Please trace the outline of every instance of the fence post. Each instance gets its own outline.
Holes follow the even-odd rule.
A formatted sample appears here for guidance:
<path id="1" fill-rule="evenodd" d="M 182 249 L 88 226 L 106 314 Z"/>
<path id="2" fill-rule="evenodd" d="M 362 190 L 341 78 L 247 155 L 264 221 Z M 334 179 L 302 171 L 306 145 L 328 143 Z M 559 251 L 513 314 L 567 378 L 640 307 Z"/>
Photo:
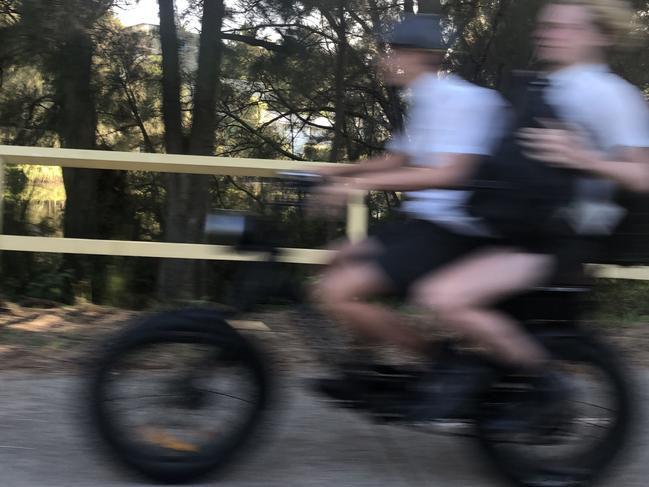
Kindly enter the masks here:
<path id="1" fill-rule="evenodd" d="M 365 202 L 366 193 L 361 191 L 353 193 L 349 198 L 347 209 L 347 235 L 351 242 L 355 242 L 363 239 L 367 236 L 368 226 L 368 209 Z"/>
<path id="2" fill-rule="evenodd" d="M 4 234 L 4 204 L 5 182 L 5 173 L 6 167 L 4 158 L 0 155 L 0 234 Z"/>
<path id="3" fill-rule="evenodd" d="M 5 186 L 5 174 L 6 166 L 5 162 L 4 157 L 0 156 L 0 235 L 4 234 L 4 208 Z M 3 303 L 2 295 L 4 292 L 4 274 L 3 257 L 3 253 L 0 249 L 0 303 Z"/>

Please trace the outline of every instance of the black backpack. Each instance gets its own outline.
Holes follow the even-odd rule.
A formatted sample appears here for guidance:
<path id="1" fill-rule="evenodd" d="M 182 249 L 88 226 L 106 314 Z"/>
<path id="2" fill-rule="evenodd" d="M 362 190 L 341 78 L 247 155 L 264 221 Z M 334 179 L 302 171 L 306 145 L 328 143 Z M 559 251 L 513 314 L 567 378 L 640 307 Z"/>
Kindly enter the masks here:
<path id="1" fill-rule="evenodd" d="M 517 139 L 517 132 L 522 128 L 542 128 L 539 119 L 558 119 L 556 112 L 545 100 L 544 93 L 546 83 L 536 77 L 517 83 L 518 88 L 510 98 L 514 110 L 514 121 L 508 134 L 491 157 L 485 158 L 476 171 L 472 185 L 472 195 L 469 202 L 469 213 L 484 220 L 491 229 L 506 238 L 527 239 L 546 235 L 550 232 L 566 232 L 566 226 L 560 219 L 561 209 L 567 206 L 575 192 L 577 176 L 574 171 L 559 168 L 526 157 Z"/>

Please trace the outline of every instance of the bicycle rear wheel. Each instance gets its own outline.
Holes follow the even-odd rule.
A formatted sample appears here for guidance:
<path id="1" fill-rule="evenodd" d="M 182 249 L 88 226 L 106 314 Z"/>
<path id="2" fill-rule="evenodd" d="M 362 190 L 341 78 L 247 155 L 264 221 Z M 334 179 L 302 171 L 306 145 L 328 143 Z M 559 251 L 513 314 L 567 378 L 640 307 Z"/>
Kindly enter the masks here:
<path id="1" fill-rule="evenodd" d="M 577 332 L 574 336 L 541 337 L 553 356 L 553 368 L 566 382 L 566 395 L 545 415 L 534 416 L 534 411 L 544 411 L 541 403 L 538 408 L 530 407 L 529 398 L 535 397 L 530 381 L 520 377 L 506 377 L 485 397 L 477 423 L 478 438 L 483 449 L 493 464 L 516 484 L 527 487 L 540 487 L 547 486 L 566 487 L 590 485 L 598 479 L 618 456 L 628 440 L 632 418 L 632 393 L 627 374 L 617 358 L 618 354 L 607 344 L 586 333 Z M 499 426 L 513 418 L 519 422 L 520 427 L 513 430 Z M 524 415 L 532 415 L 527 421 Z"/>
<path id="2" fill-rule="evenodd" d="M 257 429 L 269 400 L 269 380 L 266 361 L 250 342 L 232 328 L 218 314 L 205 310 L 186 310 L 153 316 L 129 328 L 110 343 L 99 359 L 92 376 L 90 392 L 91 420 L 103 440 L 121 462 L 152 479 L 169 483 L 185 482 L 216 471 L 230 463 L 234 454 L 240 451 Z"/>

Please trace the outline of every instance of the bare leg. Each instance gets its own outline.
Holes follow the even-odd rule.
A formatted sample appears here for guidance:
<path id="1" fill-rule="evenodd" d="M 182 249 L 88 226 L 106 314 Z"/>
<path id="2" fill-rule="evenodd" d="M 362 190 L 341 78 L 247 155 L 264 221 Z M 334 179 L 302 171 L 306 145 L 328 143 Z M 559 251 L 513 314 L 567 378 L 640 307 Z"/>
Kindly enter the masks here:
<path id="1" fill-rule="evenodd" d="M 313 288 L 313 297 L 323 310 L 355 334 L 366 339 L 381 343 L 394 345 L 411 352 L 423 352 L 426 345 L 425 340 L 414 330 L 404 325 L 399 314 L 382 305 L 362 301 L 371 297 L 384 294 L 390 291 L 391 284 L 380 268 L 370 262 L 362 262 L 330 268 L 323 276 L 322 280 Z"/>
<path id="2" fill-rule="evenodd" d="M 503 298 L 528 290 L 542 282 L 552 270 L 553 261 L 550 256 L 524 253 L 504 248 L 483 251 L 450 265 L 420 281 L 413 292 L 413 301 L 419 305 L 437 312 L 442 326 L 446 326 L 471 341 L 484 347 L 501 360 L 515 365 L 535 367 L 544 362 L 547 358 L 543 348 L 524 332 L 514 320 L 502 313 L 489 308 L 492 304 Z"/>

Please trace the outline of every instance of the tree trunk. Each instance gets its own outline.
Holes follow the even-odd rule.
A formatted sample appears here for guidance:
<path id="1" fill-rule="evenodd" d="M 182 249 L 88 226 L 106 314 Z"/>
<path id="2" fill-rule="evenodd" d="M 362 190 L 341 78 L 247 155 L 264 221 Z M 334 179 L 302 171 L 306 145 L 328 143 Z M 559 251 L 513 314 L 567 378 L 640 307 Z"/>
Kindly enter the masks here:
<path id="1" fill-rule="evenodd" d="M 221 39 L 221 31 L 225 9 L 223 0 L 204 0 L 197 75 L 194 93 L 192 126 L 189 143 L 189 150 L 192 155 L 210 156 L 214 154 L 215 134 L 217 116 L 216 109 L 216 104 L 223 51 Z M 188 189 L 188 215 L 187 224 L 189 237 L 196 242 L 201 241 L 206 214 L 208 207 L 210 176 L 202 175 L 191 175 L 190 180 L 190 185 Z M 202 287 L 205 264 L 200 262 L 195 267 L 195 284 L 194 291 L 199 297 L 205 294 Z"/>
<path id="2" fill-rule="evenodd" d="M 160 37 L 162 56 L 162 82 L 163 120 L 165 128 L 164 136 L 166 152 L 172 154 L 181 154 L 183 148 L 182 117 L 180 97 L 181 83 L 179 55 L 179 44 L 175 21 L 174 0 L 159 0 L 160 32 Z"/>
<path id="3" fill-rule="evenodd" d="M 160 35 L 163 59 L 163 117 L 165 125 L 165 144 L 168 153 L 190 153 L 196 155 L 212 155 L 214 150 L 217 88 L 222 54 L 220 34 L 224 11 L 223 0 L 204 0 L 198 67 L 195 90 L 192 129 L 188 141 L 184 144 L 180 99 L 180 65 L 178 51 L 178 35 L 176 30 L 173 0 L 159 0 L 160 14 Z M 165 230 L 165 240 L 171 242 L 198 242 L 202 235 L 202 228 L 207 206 L 209 177 L 183 174 L 172 174 L 167 177 L 167 192 Z M 161 264 L 158 287 L 160 298 L 192 299 L 195 294 L 194 278 L 198 269 L 193 260 L 166 260 Z"/>
<path id="4" fill-rule="evenodd" d="M 338 7 L 338 22 L 331 26 L 336 29 L 338 40 L 335 80 L 335 111 L 334 138 L 330 155 L 330 162 L 338 162 L 341 158 L 341 151 L 345 144 L 346 118 L 345 83 L 346 76 L 347 54 L 348 50 L 347 39 L 345 13 L 345 0 L 340 0 Z"/>
<path id="5" fill-rule="evenodd" d="M 414 0 L 405 0 L 404 3 L 404 12 L 406 13 L 413 14 L 414 12 Z"/>
<path id="6" fill-rule="evenodd" d="M 164 137 L 166 153 L 171 154 L 181 154 L 183 150 L 182 112 L 180 99 L 181 85 L 178 36 L 176 28 L 174 0 L 159 0 L 160 34 L 162 57 L 162 112 L 165 129 Z M 183 242 L 184 212 L 182 196 L 185 175 L 170 173 L 165 175 L 166 196 L 164 228 L 165 242 Z M 159 271 L 158 282 L 158 294 L 161 301 L 172 297 L 187 298 L 189 294 L 192 267 L 189 261 L 169 259 L 162 261 Z"/>
<path id="7" fill-rule="evenodd" d="M 213 155 L 215 142 L 216 104 L 222 56 L 221 32 L 224 12 L 223 0 L 203 0 L 203 6 L 202 29 L 200 37 L 200 42 L 197 77 L 196 79 L 193 112 L 193 120 L 189 147 L 192 155 Z"/>
<path id="8" fill-rule="evenodd" d="M 88 33 L 81 29 L 74 29 L 57 53 L 56 92 L 58 110 L 57 129 L 63 148 L 94 149 L 97 123 L 94 99 L 91 86 L 92 72 L 93 43 Z M 100 177 L 98 170 L 63 168 L 63 178 L 66 195 L 66 201 L 63 224 L 65 237 L 76 238 L 99 238 L 98 225 L 99 220 L 97 194 Z M 99 259 L 69 255 L 65 255 L 63 267 L 72 271 L 74 280 L 80 282 L 87 277 L 91 277 L 91 291 L 93 301 L 101 301 L 104 287 L 103 282 L 104 273 Z M 64 297 L 69 302 L 75 298 L 70 282 Z"/>
<path id="9" fill-rule="evenodd" d="M 59 64 L 59 70 L 57 74 L 57 102 L 58 108 L 57 131 L 61 139 L 62 146 L 66 148 L 87 149 L 95 149 L 95 137 L 97 121 L 93 96 L 91 88 L 93 48 L 91 38 L 85 33 L 80 31 L 70 35 L 68 41 L 59 54 L 60 62 L 67 58 L 73 62 Z M 68 201 L 64 224 L 66 231 L 77 236 L 96 237 L 96 224 L 94 212 L 96 204 L 93 200 L 98 172 L 94 170 L 78 169 L 63 169 L 64 178 L 70 185 L 70 190 L 79 187 L 80 191 L 70 191 L 67 195 Z M 76 201 L 85 201 L 86 205 L 76 205 Z M 75 214 L 82 218 L 70 218 Z M 89 186 L 83 187 L 83 183 L 89 183 Z"/>

